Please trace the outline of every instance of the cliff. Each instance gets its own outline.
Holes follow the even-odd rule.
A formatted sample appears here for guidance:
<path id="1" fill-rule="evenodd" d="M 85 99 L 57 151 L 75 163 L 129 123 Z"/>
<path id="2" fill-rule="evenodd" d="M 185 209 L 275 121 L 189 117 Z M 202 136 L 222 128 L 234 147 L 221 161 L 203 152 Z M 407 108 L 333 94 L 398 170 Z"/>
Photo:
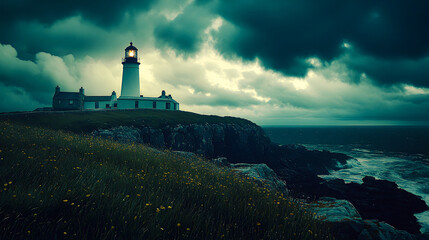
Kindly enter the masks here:
<path id="1" fill-rule="evenodd" d="M 271 142 L 264 132 L 261 127 L 247 120 L 238 118 L 201 115 L 187 112 L 172 112 L 149 110 L 129 110 L 122 111 L 81 112 L 59 113 L 31 113 L 0 116 L 10 121 L 93 135 L 111 139 L 121 142 L 128 142 L 143 143 L 161 149 L 170 149 L 174 151 L 192 152 L 210 159 L 217 158 L 226 158 L 229 163 L 243 163 L 264 164 L 273 169 L 280 178 L 286 181 L 288 190 L 295 196 L 313 199 L 325 196 L 350 200 L 364 218 L 376 218 L 387 222 L 395 227 L 413 233 L 418 233 L 419 226 L 413 214 L 423 211 L 428 208 L 422 199 L 411 194 L 404 194 L 396 188 L 383 187 L 384 181 L 376 191 L 371 190 L 375 187 L 370 184 L 345 184 L 341 182 L 336 185 L 319 178 L 318 174 L 328 174 L 329 170 L 344 167 L 350 157 L 343 154 L 317 150 L 311 151 L 299 145 L 292 145 L 280 146 Z M 380 212 L 366 206 L 381 206 L 389 201 L 389 193 L 402 193 L 394 200 L 395 212 L 400 214 L 391 214 L 392 210 L 384 207 Z M 420 206 L 417 208 L 410 208 L 409 203 Z"/>
<path id="2" fill-rule="evenodd" d="M 228 162 L 235 163 L 263 163 L 289 177 L 296 177 L 305 173 L 305 175 L 328 174 L 328 170 L 337 168 L 340 165 L 344 165 L 349 157 L 343 154 L 327 152 L 328 151 L 311 151 L 299 145 L 295 145 L 279 146 L 271 141 L 265 134 L 262 128 L 252 123 L 221 123 L 200 123 L 168 125 L 156 128 L 147 125 L 143 123 L 130 126 L 120 126 L 107 129 L 99 129 L 91 132 L 92 135 L 111 139 L 122 142 L 132 142 L 143 143 L 156 148 L 169 149 L 176 151 L 183 151 L 196 153 L 210 159 L 221 157 L 227 158 Z"/>
<path id="3" fill-rule="evenodd" d="M 405 230 L 416 235 L 420 227 L 414 214 L 427 210 L 427 206 L 421 198 L 396 187 L 389 187 L 388 181 L 372 181 L 377 184 L 377 189 L 366 181 L 362 184 L 345 184 L 334 186 L 331 182 L 321 179 L 316 175 L 323 174 L 328 174 L 329 170 L 344 167 L 350 157 L 344 154 L 325 151 L 309 150 L 302 146 L 296 145 L 280 146 L 271 142 L 260 127 L 252 123 L 239 124 L 231 123 L 195 123 L 189 124 L 168 125 L 158 128 L 151 127 L 143 124 L 136 124 L 132 126 L 122 126 L 91 131 L 92 135 L 116 140 L 122 142 L 135 142 L 147 144 L 154 147 L 170 149 L 176 151 L 192 152 L 203 156 L 209 159 L 220 158 L 226 158 L 228 162 L 235 163 L 267 164 L 271 168 L 279 175 L 281 179 L 286 181 L 288 190 L 295 196 L 313 199 L 321 197 L 333 197 L 350 201 L 365 219 L 377 219 L 388 223 L 399 229 Z M 391 211 L 390 207 L 394 207 L 396 211 Z"/>
<path id="4" fill-rule="evenodd" d="M 260 127 L 254 124 L 242 124 L 242 125 L 231 123 L 215 123 L 211 124 L 206 123 L 202 124 L 174 125 L 169 125 L 159 128 L 153 128 L 145 125 L 121 126 L 108 129 L 101 129 L 91 132 L 92 135 L 106 138 L 110 138 L 122 142 L 132 141 L 146 144 L 156 148 L 163 148 L 180 151 L 192 152 L 206 157 L 207 158 L 225 157 L 231 162 L 263 163 L 272 153 L 273 146 Z"/>

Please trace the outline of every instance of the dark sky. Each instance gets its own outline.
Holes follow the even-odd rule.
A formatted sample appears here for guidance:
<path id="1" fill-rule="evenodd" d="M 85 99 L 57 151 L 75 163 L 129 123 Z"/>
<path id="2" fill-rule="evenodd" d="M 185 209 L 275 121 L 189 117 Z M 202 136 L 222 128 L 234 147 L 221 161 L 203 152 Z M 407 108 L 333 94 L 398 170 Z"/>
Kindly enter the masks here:
<path id="1" fill-rule="evenodd" d="M 163 88 L 181 103 L 181 109 L 203 113 L 244 117 L 262 124 L 429 124 L 429 1 L 385 1 L 363 0 L 357 1 L 321 0 L 254 0 L 136 1 L 56 1 L 2 0 L 0 4 L 0 86 L 4 98 L 0 103 L 0 112 L 30 110 L 51 104 L 55 86 L 59 85 L 63 91 L 76 91 L 82 85 L 88 95 L 109 95 L 113 90 L 120 92 L 122 68 L 121 61 L 126 47 L 131 40 L 138 49 L 142 63 L 140 69 L 141 93 L 145 96 L 158 96 Z"/>

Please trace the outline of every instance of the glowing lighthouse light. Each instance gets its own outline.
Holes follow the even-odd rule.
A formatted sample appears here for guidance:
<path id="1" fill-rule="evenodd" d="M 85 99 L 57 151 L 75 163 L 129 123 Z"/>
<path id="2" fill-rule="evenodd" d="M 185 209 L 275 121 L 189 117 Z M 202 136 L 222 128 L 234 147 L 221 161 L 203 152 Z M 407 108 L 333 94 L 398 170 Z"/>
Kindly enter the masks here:
<path id="1" fill-rule="evenodd" d="M 139 67 L 140 63 L 138 61 L 138 50 L 131 41 L 130 44 L 125 50 L 125 57 L 122 62 L 123 66 L 122 83 L 121 94 L 121 98 L 126 97 L 140 97 L 140 92 Z"/>

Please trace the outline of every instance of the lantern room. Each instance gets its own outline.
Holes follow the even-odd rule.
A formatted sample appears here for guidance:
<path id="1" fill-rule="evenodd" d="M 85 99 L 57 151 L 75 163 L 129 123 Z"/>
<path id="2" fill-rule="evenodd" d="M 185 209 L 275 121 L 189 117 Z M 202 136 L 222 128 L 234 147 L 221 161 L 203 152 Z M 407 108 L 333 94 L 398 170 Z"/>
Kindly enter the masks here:
<path id="1" fill-rule="evenodd" d="M 125 57 L 123 61 L 125 63 L 131 62 L 136 63 L 138 59 L 138 49 L 135 47 L 134 47 L 132 42 L 130 42 L 130 44 L 125 50 Z"/>

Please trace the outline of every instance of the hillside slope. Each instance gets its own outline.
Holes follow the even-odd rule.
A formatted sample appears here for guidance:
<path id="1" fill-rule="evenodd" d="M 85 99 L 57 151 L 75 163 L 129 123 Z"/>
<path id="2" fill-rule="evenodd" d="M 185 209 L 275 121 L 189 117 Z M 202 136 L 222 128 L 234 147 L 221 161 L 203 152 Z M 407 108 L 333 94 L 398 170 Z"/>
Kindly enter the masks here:
<path id="1" fill-rule="evenodd" d="M 81 239 L 273 239 L 330 239 L 326 228 L 310 213 L 295 200 L 257 186 L 253 183 L 229 170 L 219 168 L 198 158 L 185 157 L 166 151 L 160 151 L 137 144 L 123 144 L 108 140 L 0 121 L 0 182 L 4 185 L 0 192 L 0 239 L 56 239 L 60 238 Z"/>

